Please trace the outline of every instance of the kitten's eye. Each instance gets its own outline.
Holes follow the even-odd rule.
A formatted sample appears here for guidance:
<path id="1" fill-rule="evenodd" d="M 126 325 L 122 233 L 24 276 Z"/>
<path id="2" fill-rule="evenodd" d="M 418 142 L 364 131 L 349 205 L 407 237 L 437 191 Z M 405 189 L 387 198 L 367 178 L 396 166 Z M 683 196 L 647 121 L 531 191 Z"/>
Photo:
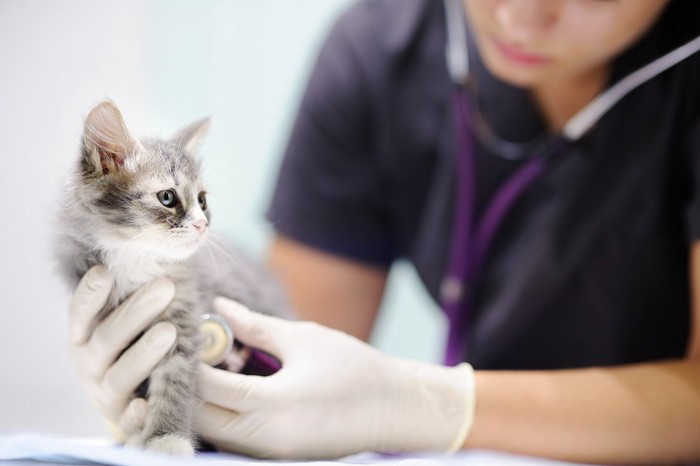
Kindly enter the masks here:
<path id="1" fill-rule="evenodd" d="M 163 190 L 165 191 L 157 192 L 157 196 L 159 200 L 164 206 L 169 207 L 174 207 L 177 203 L 177 198 L 176 193 L 172 190 Z"/>
<path id="2" fill-rule="evenodd" d="M 206 196 L 204 192 L 200 192 L 198 196 L 198 201 L 200 206 L 202 210 L 206 210 L 207 206 Z"/>

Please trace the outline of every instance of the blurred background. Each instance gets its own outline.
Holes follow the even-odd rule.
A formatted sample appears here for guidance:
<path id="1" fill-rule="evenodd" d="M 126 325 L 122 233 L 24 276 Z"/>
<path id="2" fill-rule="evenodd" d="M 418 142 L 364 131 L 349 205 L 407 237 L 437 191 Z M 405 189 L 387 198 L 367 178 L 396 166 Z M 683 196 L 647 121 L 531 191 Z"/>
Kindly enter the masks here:
<path id="1" fill-rule="evenodd" d="M 352 0 L 210 0 L 206 1 L 76 0 L 0 1 L 0 213 L 0 432 L 35 431 L 75 436 L 107 434 L 104 425 L 83 396 L 69 360 L 65 343 L 69 292 L 55 272 L 52 260 L 54 221 L 61 199 L 63 180 L 76 161 L 83 119 L 93 105 L 104 98 L 112 98 L 120 107 L 131 130 L 139 136 L 167 136 L 193 120 L 209 115 L 215 119 L 201 151 L 209 186 L 214 229 L 233 239 L 241 248 L 263 261 L 270 230 L 264 214 L 288 133 L 318 47 L 337 16 L 348 7 Z M 432 361 L 440 360 L 445 323 L 407 264 L 396 264 L 373 343 L 392 354 Z"/>

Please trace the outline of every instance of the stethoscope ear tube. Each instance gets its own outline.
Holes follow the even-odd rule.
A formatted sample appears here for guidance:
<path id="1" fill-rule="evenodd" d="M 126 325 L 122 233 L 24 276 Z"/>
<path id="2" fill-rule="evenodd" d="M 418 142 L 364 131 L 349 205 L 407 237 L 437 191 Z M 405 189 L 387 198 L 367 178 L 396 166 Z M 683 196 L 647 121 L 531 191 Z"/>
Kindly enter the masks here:
<path id="1" fill-rule="evenodd" d="M 444 5 L 446 17 L 446 32 L 447 36 L 446 51 L 446 64 L 451 78 L 454 83 L 462 86 L 466 85 L 469 73 L 469 59 L 467 43 L 467 37 L 463 7 L 461 0 L 444 0 Z"/>
<path id="2" fill-rule="evenodd" d="M 574 141 L 579 139 L 588 132 L 601 117 L 622 98 L 636 88 L 644 83 L 694 54 L 700 51 L 700 36 L 677 48 L 630 74 L 598 96 L 569 120 L 564 127 L 562 134 L 570 140 Z"/>

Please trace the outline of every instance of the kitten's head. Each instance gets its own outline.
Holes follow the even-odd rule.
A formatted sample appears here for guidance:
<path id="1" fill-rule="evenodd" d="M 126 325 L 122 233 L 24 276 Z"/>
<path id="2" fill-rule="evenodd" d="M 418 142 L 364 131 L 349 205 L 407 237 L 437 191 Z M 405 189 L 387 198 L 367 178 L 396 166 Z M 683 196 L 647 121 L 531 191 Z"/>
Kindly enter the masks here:
<path id="1" fill-rule="evenodd" d="M 205 190 L 200 173 L 200 163 L 191 153 L 208 126 L 208 119 L 198 121 L 186 127 L 168 140 L 138 140 L 129 131 L 118 108 L 110 101 L 104 101 L 91 110 L 85 121 L 79 170 L 74 183 L 75 199 L 80 205 L 83 227 L 99 249 L 149 255 L 158 261 L 179 261 L 188 258 L 202 245 L 207 234 L 209 217 Z"/>

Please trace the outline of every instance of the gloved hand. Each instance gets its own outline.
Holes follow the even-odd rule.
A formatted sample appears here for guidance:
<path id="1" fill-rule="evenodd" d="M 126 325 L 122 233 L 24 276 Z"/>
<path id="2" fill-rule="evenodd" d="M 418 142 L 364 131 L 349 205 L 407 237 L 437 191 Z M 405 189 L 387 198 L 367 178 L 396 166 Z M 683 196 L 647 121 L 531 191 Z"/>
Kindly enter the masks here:
<path id="1" fill-rule="evenodd" d="M 173 298 L 175 290 L 173 283 L 164 279 L 158 279 L 138 290 L 97 325 L 94 318 L 106 303 L 113 286 L 113 281 L 105 267 L 97 266 L 90 269 L 83 277 L 73 295 L 69 310 L 69 351 L 84 390 L 91 401 L 108 422 L 117 440 L 124 441 L 127 435 L 140 429 L 145 418 L 146 402 L 140 398 L 132 399 L 134 391 L 150 374 L 155 366 L 175 343 L 176 329 L 171 323 L 160 322 L 152 327 L 124 352 L 124 349 L 160 315 Z"/>
<path id="2" fill-rule="evenodd" d="M 309 322 L 290 322 L 251 312 L 235 302 L 219 298 L 215 303 L 216 310 L 228 320 L 235 337 L 247 345 L 264 350 L 281 360 L 283 368 L 269 377 L 247 376 L 200 365 L 200 389 L 204 403 L 195 415 L 195 431 L 218 448 L 260 457 L 293 458 L 333 458 L 363 451 L 451 451 L 461 447 L 472 424 L 475 402 L 474 374 L 470 365 L 464 364 L 451 368 L 389 356 L 344 333 Z"/>

